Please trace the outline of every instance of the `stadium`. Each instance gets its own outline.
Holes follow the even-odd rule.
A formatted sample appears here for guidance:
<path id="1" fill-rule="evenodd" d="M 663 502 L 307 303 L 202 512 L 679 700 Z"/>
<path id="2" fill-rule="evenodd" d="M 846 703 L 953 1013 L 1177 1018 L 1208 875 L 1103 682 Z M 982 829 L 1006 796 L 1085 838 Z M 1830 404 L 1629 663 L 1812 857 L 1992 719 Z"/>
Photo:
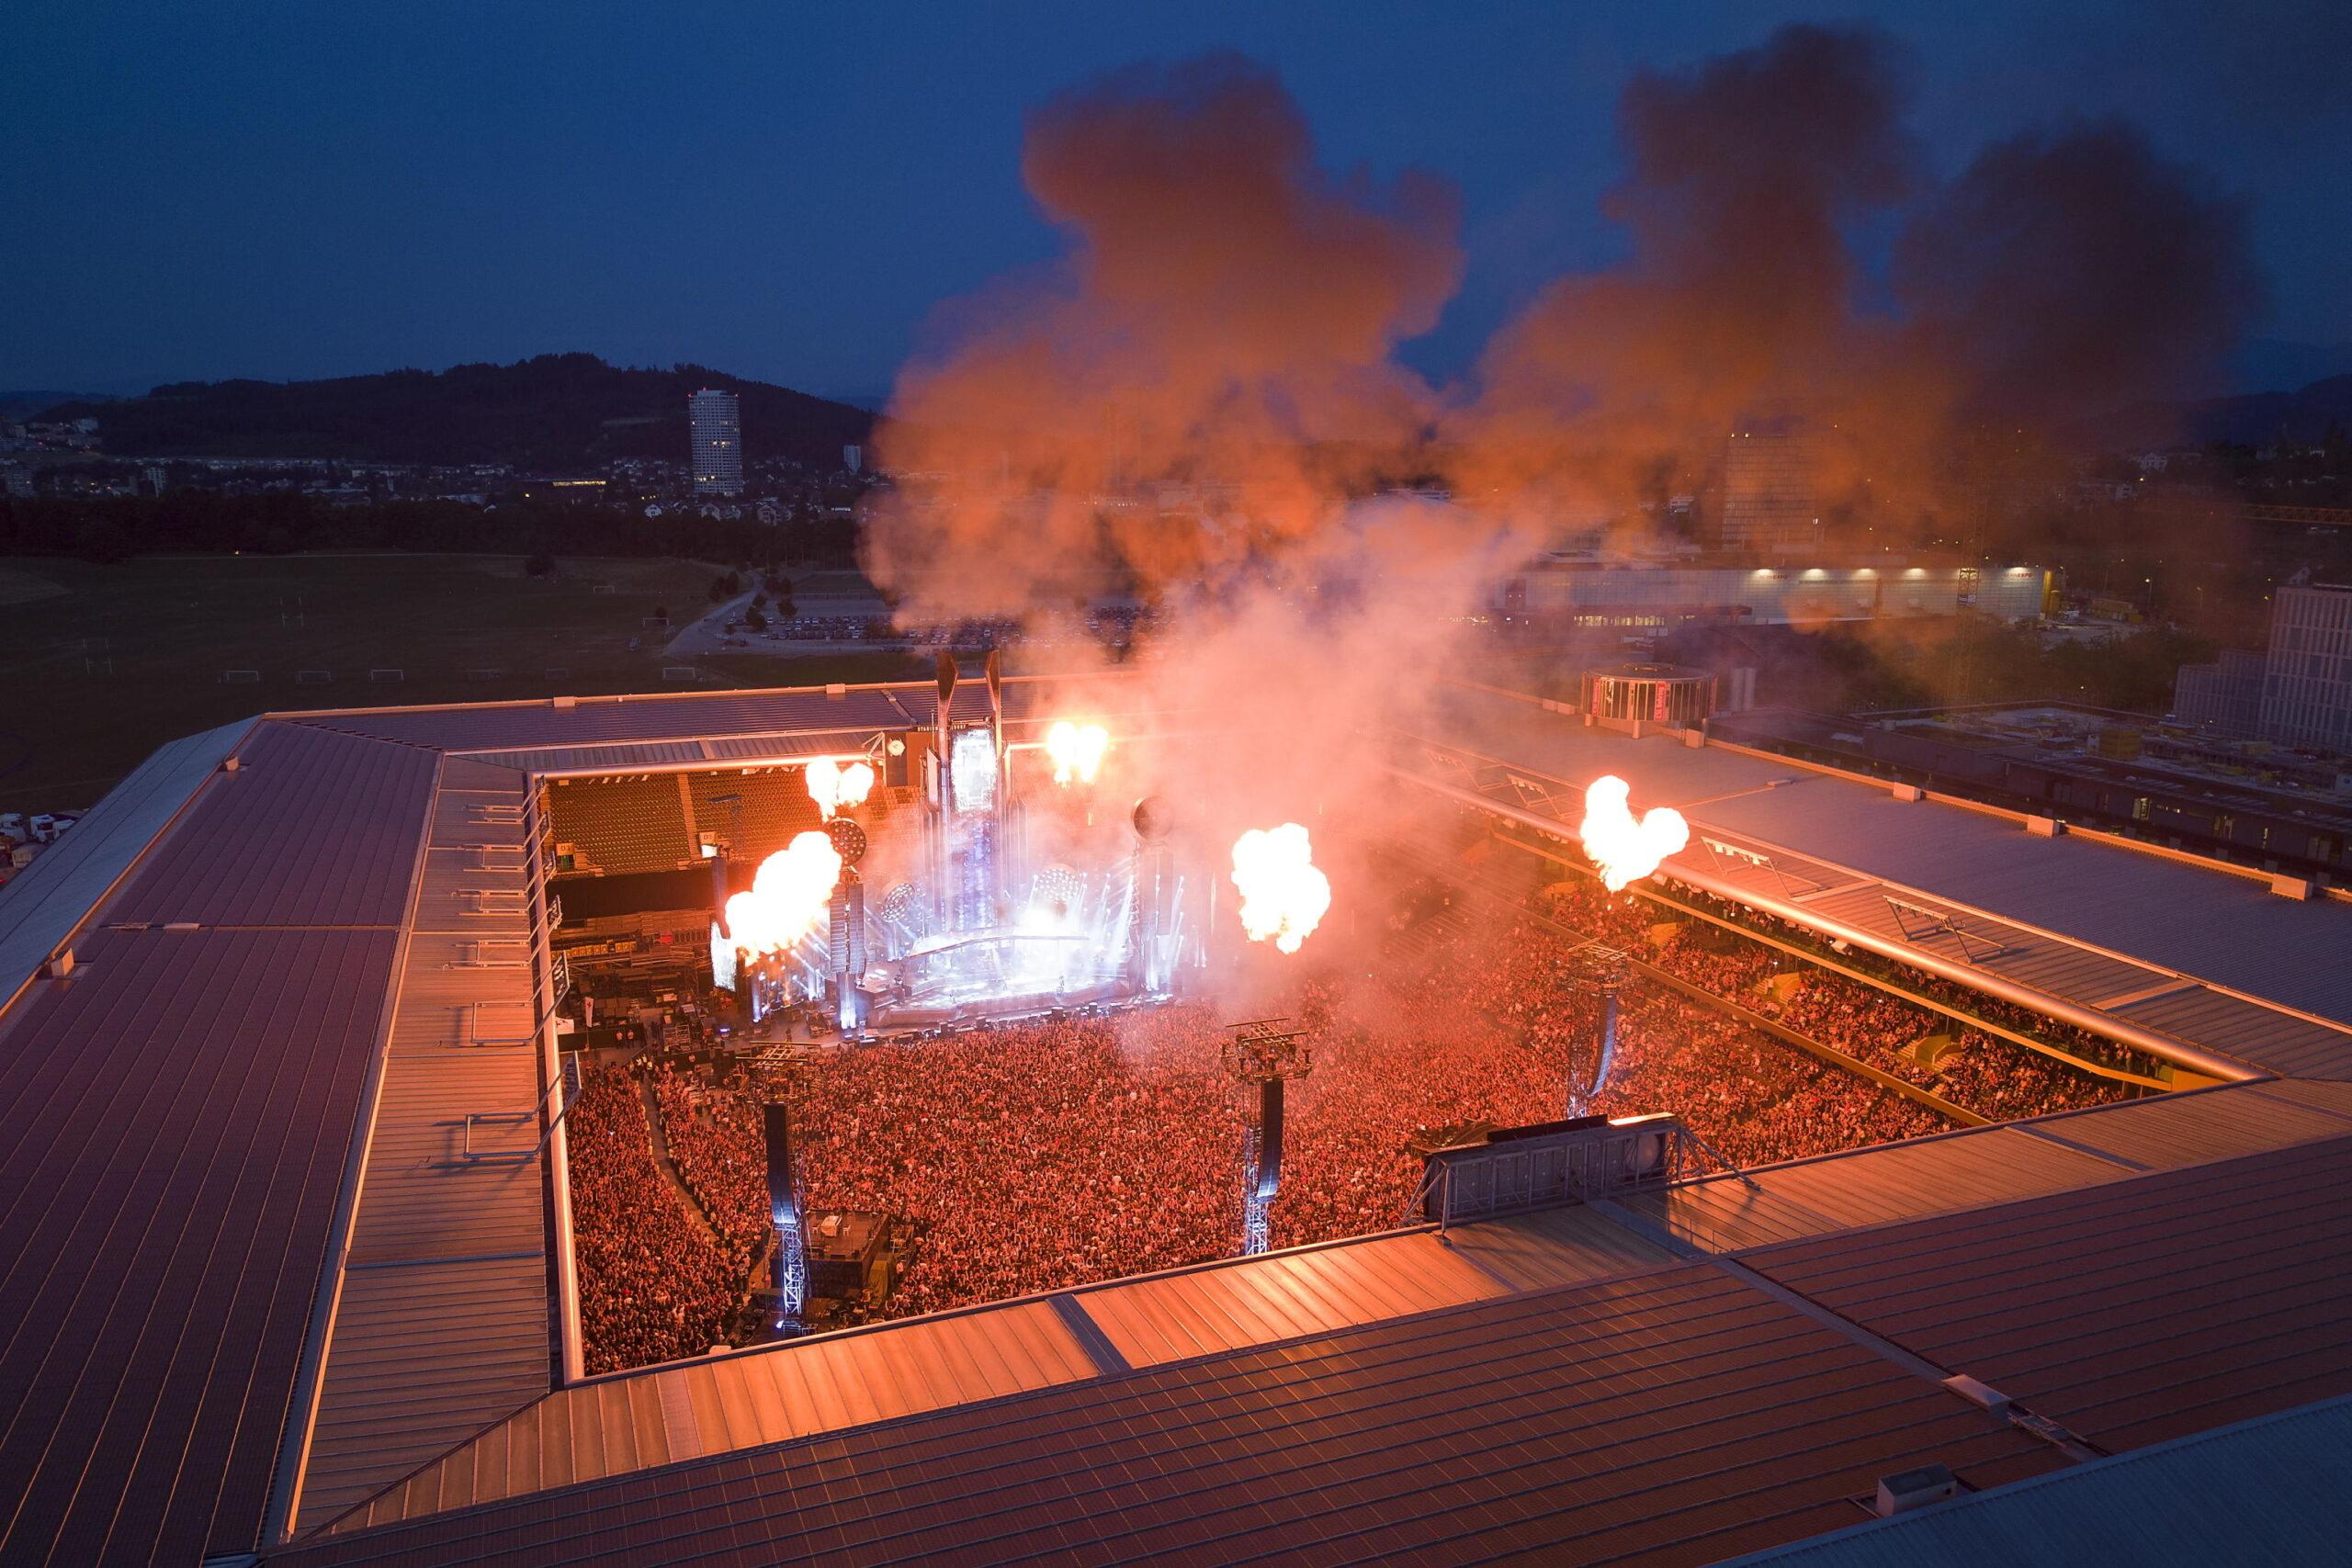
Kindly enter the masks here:
<path id="1" fill-rule="evenodd" d="M 1872 1560 L 2031 1549 L 2063 1529 L 2149 1555 L 2303 1555 L 2352 1448 L 2352 901 L 2335 889 L 1725 743 L 1679 707 L 1664 724 L 1455 682 L 1427 712 L 1351 715 L 1363 744 L 1324 761 L 1382 809 L 1345 812 L 1286 778 L 1209 793 L 1204 772 L 1284 743 L 1125 672 L 1023 678 L 946 658 L 933 682 L 266 715 L 164 748 L 0 898 L 0 1100 L 24 1132 L 6 1154 L 2 1561 L 327 1564 L 853 1561 Z M 2188 1479 L 2258 1488 L 2278 1506 L 2208 1517 Z"/>

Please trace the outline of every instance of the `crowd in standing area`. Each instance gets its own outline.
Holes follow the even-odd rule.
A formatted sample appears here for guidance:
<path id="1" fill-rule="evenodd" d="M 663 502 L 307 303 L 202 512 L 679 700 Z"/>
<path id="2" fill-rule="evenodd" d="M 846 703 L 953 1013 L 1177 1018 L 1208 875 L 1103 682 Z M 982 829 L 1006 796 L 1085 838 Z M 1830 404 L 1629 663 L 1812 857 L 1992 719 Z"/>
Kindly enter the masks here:
<path id="1" fill-rule="evenodd" d="M 2088 1071 L 1725 930 L 1694 920 L 1671 920 L 1658 906 L 1633 896 L 1606 897 L 1596 885 L 1567 881 L 1546 890 L 1544 909 L 1561 924 L 1622 945 L 1668 973 L 1993 1120 L 2011 1120 L 2106 1103 L 2143 1091 L 2132 1084 Z M 2047 1038 L 2090 1061 L 2150 1075 L 2154 1066 L 2109 1042 L 1998 1001 L 1922 975 L 1913 989 L 2013 1031 L 2030 1019 L 2035 1038 Z"/>
<path id="2" fill-rule="evenodd" d="M 741 1273 L 656 1165 L 637 1079 L 625 1069 L 608 1068 L 591 1074 L 565 1116 L 584 1365 L 590 1374 L 702 1353 L 720 1339 L 741 1293 Z"/>
<path id="3" fill-rule="evenodd" d="M 904 1246 L 889 1315 L 911 1314 L 1229 1256 L 1239 1234 L 1242 1143 L 1250 1096 L 1227 1074 L 1219 1015 L 1199 1003 L 1100 1016 L 983 1026 L 943 1038 L 825 1051 L 791 1088 L 797 1161 L 806 1205 L 888 1213 Z M 1539 1122 L 1566 1114 L 1572 1093 L 1589 1085 L 1595 1002 L 1566 984 L 1566 944 L 1526 921 L 1510 930 L 1453 929 L 1402 971 L 1369 976 L 1308 971 L 1295 1001 L 1316 1066 L 1290 1088 L 1283 1181 L 1272 1215 L 1276 1245 L 1306 1243 L 1392 1227 L 1405 1218 L 1421 1167 L 1411 1147 L 1450 1129 Z M 1752 1164 L 1933 1130 L 1939 1119 L 1677 995 L 1637 989 L 1625 1006 L 1613 1078 L 1589 1108 L 1608 1112 L 1678 1109 L 1727 1157 Z M 719 1316 L 766 1240 L 765 1156 L 757 1096 L 650 1059 L 636 1067 L 650 1081 L 673 1164 L 722 1239 L 691 1238 L 718 1264 L 693 1331 L 652 1325 L 636 1343 L 676 1355 Z M 682 1215 L 677 1196 L 644 1156 L 642 1125 L 624 1172 Z M 610 1202 L 581 1205 L 584 1223 L 618 1213 Z M 657 1316 L 678 1317 L 677 1303 L 645 1294 Z M 593 1155 L 574 1168 L 593 1179 L 609 1163 Z M 606 1240 L 597 1255 L 640 1256 Z"/>
<path id="4" fill-rule="evenodd" d="M 1221 1016 L 1197 1002 L 1120 1013 L 986 1025 L 941 1038 L 821 1051 L 790 1087 L 797 1168 L 807 1207 L 888 1213 L 902 1250 L 888 1315 L 912 1314 L 1208 1260 L 1234 1251 L 1240 1224 L 1241 1148 L 1251 1100 L 1223 1066 Z M 1573 983 L 1572 943 L 1531 919 L 1492 922 L 1454 911 L 1430 922 L 1376 975 L 1302 965 L 1292 1009 L 1315 1059 L 1312 1073 L 1290 1086 L 1283 1183 L 1272 1217 L 1278 1247 L 1391 1228 L 1407 1217 L 1421 1167 L 1413 1148 L 1484 1125 L 1528 1124 L 1581 1110 L 1615 1114 L 1672 1110 L 1730 1162 L 1750 1167 L 1946 1129 L 1937 1112 L 1667 987 L 1635 982 L 1625 989 L 1611 1077 L 1592 1094 L 1598 1001 Z M 592 1371 L 700 1351 L 718 1335 L 768 1239 L 765 1151 L 758 1096 L 655 1058 L 596 1075 L 571 1115 L 575 1210 Z M 1570 886 L 1552 889 L 1544 907 L 1563 924 L 1606 938 L 1689 982 L 1966 1107 L 2006 1118 L 2099 1101 L 2125 1089 L 1712 926 L 1661 926 L 1656 907 Z M 650 1082 L 670 1156 L 691 1205 L 657 1168 L 634 1074 Z"/>

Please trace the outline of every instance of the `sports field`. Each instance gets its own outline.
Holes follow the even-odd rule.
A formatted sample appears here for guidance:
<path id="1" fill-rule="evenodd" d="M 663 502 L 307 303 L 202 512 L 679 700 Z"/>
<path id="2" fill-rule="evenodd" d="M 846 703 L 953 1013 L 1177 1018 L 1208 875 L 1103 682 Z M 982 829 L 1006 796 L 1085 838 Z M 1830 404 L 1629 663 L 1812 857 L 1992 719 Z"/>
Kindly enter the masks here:
<path id="1" fill-rule="evenodd" d="M 682 560 L 560 558 L 552 577 L 529 578 L 515 556 L 339 555 L 335 556 L 143 558 L 114 566 L 60 559 L 0 559 L 0 672 L 11 699 L 0 712 L 0 811 L 86 807 L 161 742 L 266 710 L 499 699 L 649 690 L 665 684 L 660 631 L 643 624 L 660 607 L 682 625 L 709 608 L 708 586 L 718 567 Z M 872 659 L 801 660 L 736 656 L 697 672 L 701 684 L 753 685 L 879 678 Z"/>

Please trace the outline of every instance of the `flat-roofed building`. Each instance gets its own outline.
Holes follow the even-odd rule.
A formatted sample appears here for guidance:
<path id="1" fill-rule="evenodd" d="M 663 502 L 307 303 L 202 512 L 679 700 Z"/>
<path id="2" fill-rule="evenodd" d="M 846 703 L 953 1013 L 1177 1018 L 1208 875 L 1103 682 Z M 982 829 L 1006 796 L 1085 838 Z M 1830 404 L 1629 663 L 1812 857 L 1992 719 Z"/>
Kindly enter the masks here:
<path id="1" fill-rule="evenodd" d="M 2275 596 L 2269 653 L 2263 675 L 2260 727 L 2263 737 L 2281 743 L 2352 751 L 2352 586 L 2312 585 L 2282 587 Z"/>

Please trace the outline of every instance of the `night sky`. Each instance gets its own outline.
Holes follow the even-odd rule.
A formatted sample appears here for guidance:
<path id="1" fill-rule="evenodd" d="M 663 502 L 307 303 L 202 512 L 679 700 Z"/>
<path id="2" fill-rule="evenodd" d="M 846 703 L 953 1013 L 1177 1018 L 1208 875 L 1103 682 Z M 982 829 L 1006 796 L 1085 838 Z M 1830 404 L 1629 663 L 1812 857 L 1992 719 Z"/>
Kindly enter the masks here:
<path id="1" fill-rule="evenodd" d="M 1917 98 L 1913 122 L 1939 169 L 1955 169 L 1986 140 L 2036 123 L 2120 114 L 2252 202 L 2257 254 L 2270 283 L 2267 336 L 2324 344 L 2352 342 L 2352 6 L 1991 1 L 1942 7 L 1629 5 L 802 5 L 262 4 L 8 6 L 0 37 L 0 388 L 136 391 L 162 379 L 302 378 L 585 349 L 630 365 L 695 361 L 840 397 L 878 397 L 938 304 L 1058 250 L 1019 182 L 1023 113 L 1069 85 L 1125 63 L 1232 48 L 1275 68 L 1306 111 L 1327 166 L 1433 170 L 1461 188 L 1469 277 L 1438 327 L 1406 353 L 1425 370 L 1459 371 L 1500 321 L 1550 276 L 1610 262 L 1623 242 L 1600 208 L 1620 168 L 1612 117 L 1627 74 L 1753 44 L 1788 19 L 1874 22 L 1909 51 Z"/>

